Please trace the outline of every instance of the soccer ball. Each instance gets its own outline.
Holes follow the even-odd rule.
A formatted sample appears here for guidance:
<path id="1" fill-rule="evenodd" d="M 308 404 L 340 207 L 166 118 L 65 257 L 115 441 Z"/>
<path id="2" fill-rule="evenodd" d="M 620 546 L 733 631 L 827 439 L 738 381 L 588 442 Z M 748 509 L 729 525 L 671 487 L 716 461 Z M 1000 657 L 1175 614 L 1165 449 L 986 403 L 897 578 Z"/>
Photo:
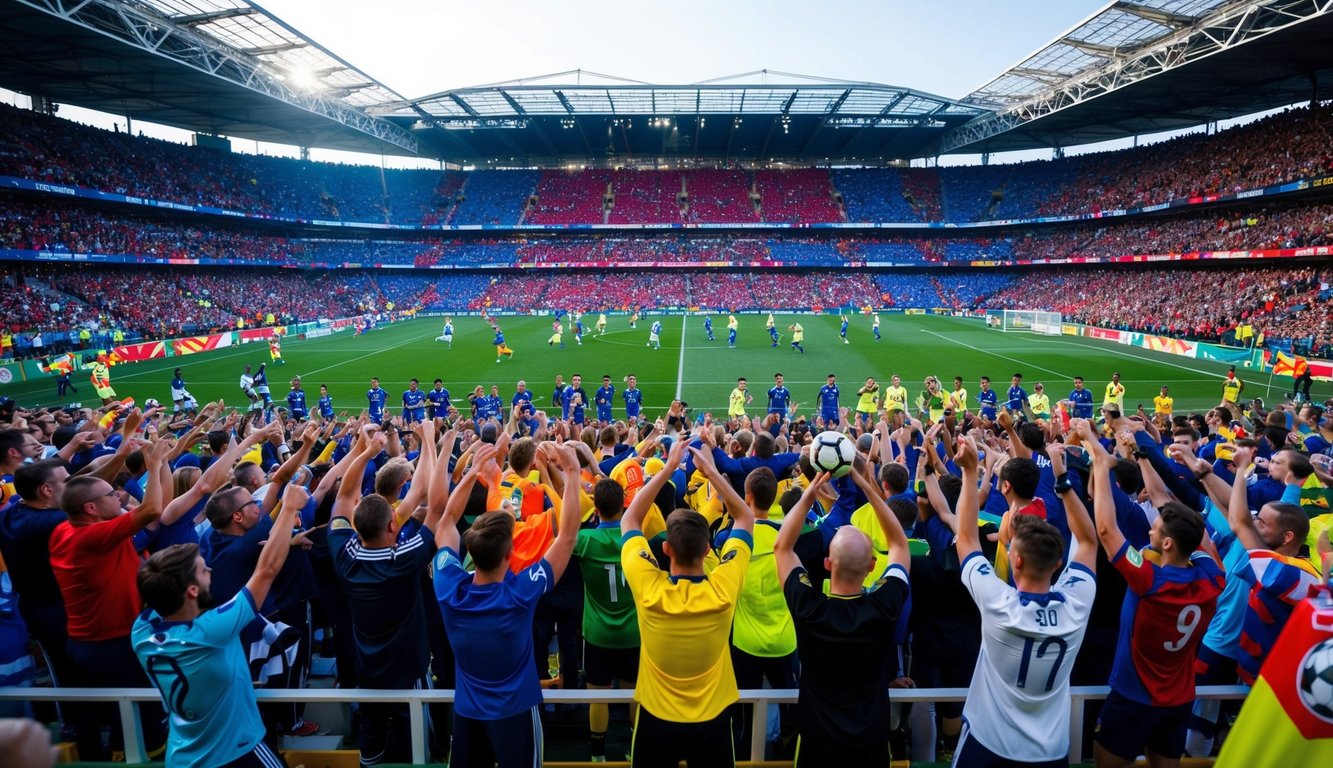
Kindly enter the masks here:
<path id="1" fill-rule="evenodd" d="M 1315 715 L 1326 722 L 1333 722 L 1333 639 L 1327 639 L 1310 649 L 1302 660 L 1299 671 L 1298 688 L 1302 703 Z"/>
<path id="2" fill-rule="evenodd" d="M 160 402 L 155 399 L 150 398 L 144 401 L 144 410 L 155 408 L 160 406 Z"/>
<path id="3" fill-rule="evenodd" d="M 841 432 L 825 431 L 815 436 L 812 442 L 810 457 L 811 464 L 817 471 L 830 473 L 835 477 L 842 477 L 851 470 L 856 454 L 855 444 Z"/>

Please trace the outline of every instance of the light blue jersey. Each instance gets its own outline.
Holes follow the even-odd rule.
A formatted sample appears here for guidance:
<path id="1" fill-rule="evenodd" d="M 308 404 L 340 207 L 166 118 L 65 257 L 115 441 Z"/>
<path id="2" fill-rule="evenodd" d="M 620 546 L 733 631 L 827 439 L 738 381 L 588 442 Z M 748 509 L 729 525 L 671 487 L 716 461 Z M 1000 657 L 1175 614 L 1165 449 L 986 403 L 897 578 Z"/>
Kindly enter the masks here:
<path id="1" fill-rule="evenodd" d="M 191 622 L 168 622 L 149 609 L 136 620 L 132 630 L 132 642 L 136 656 L 161 695 L 169 716 L 166 764 L 174 767 L 203 768 L 226 764 L 249 753 L 262 741 L 266 731 L 258 710 L 244 649 L 239 640 L 240 633 L 257 615 L 250 591 L 243 589 L 231 601 L 207 611 Z"/>

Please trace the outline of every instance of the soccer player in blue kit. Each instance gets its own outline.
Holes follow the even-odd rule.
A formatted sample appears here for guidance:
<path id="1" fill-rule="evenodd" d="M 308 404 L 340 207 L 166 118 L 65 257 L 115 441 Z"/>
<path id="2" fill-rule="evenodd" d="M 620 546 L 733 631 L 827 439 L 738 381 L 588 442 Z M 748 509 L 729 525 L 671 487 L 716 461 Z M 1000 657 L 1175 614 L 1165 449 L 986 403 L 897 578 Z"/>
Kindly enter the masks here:
<path id="1" fill-rule="evenodd" d="M 334 419 L 335 415 L 331 396 L 326 385 L 320 384 L 320 396 L 318 400 L 318 406 L 320 415 L 322 420 L 326 421 Z"/>
<path id="2" fill-rule="evenodd" d="M 711 316 L 706 316 L 704 320 L 704 325 L 707 341 L 715 341 L 715 336 L 713 330 L 713 325 Z"/>
<path id="3" fill-rule="evenodd" d="M 611 377 L 605 374 L 602 378 L 602 387 L 597 390 L 594 395 L 597 421 L 610 422 L 612 418 L 612 406 L 615 393 L 615 389 L 611 382 Z"/>
<path id="4" fill-rule="evenodd" d="M 410 380 L 408 389 L 403 392 L 402 397 L 403 407 L 402 414 L 405 423 L 416 423 L 425 419 L 425 411 L 426 393 L 420 390 L 418 380 L 414 378 Z"/>
<path id="5" fill-rule="evenodd" d="M 626 416 L 628 420 L 637 420 L 640 415 L 643 402 L 643 392 L 637 388 L 637 380 L 635 375 L 631 374 L 625 378 L 627 387 L 622 393 L 622 398 L 625 402 Z"/>
<path id="6" fill-rule="evenodd" d="M 819 423 L 825 428 L 831 428 L 840 424 L 839 401 L 840 391 L 836 384 L 836 378 L 834 374 L 828 374 L 826 384 L 820 390 L 818 395 L 819 413 Z"/>
<path id="7" fill-rule="evenodd" d="M 306 402 L 306 396 L 301 386 L 301 381 L 300 377 L 294 377 L 290 382 L 291 390 L 286 397 L 288 404 L 289 415 L 294 419 L 303 420 L 308 417 L 308 410 Z"/>
<path id="8" fill-rule="evenodd" d="M 368 413 L 370 420 L 374 423 L 379 424 L 384 420 L 385 414 L 385 408 L 387 401 L 387 392 L 380 387 L 379 379 L 373 376 L 370 382 L 371 386 L 367 393 L 368 403 Z"/>
<path id="9" fill-rule="evenodd" d="M 437 378 L 434 382 L 434 388 L 426 393 L 426 398 L 430 406 L 430 418 L 442 418 L 447 416 L 448 410 L 450 403 L 450 393 L 443 387 L 443 383 L 441 379 Z"/>
<path id="10" fill-rule="evenodd" d="M 784 386 L 784 376 L 781 372 L 774 375 L 775 385 L 768 392 L 768 413 L 778 415 L 781 419 L 785 420 L 790 399 L 790 391 Z"/>

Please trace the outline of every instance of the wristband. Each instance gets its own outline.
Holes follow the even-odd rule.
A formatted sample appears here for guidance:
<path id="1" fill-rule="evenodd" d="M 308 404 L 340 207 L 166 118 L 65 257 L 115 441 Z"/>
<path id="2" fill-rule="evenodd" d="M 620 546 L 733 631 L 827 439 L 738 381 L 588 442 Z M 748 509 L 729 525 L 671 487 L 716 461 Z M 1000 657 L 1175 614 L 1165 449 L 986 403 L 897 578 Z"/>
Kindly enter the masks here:
<path id="1" fill-rule="evenodd" d="M 1136 449 L 1137 450 L 1132 451 L 1132 457 L 1136 460 L 1140 460 L 1149 458 L 1149 454 L 1145 451 Z"/>

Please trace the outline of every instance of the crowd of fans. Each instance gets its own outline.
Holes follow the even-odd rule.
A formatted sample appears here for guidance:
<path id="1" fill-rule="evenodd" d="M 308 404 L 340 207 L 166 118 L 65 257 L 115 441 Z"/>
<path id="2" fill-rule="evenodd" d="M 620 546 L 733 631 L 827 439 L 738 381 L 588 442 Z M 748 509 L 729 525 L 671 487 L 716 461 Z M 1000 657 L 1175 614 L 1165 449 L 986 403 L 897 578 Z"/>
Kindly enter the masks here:
<path id="1" fill-rule="evenodd" d="M 687 195 L 685 221 L 693 223 L 784 222 L 960 222 L 1096 212 L 1241 191 L 1333 172 L 1329 106 L 1291 110 L 1224 131 L 1188 135 L 1144 147 L 1019 164 L 937 168 L 653 171 L 649 170 L 451 171 L 382 169 L 228 153 L 110 132 L 7 106 L 0 106 L 0 174 L 175 202 L 302 219 L 421 225 L 531 224 L 680 223 L 679 192 Z"/>

